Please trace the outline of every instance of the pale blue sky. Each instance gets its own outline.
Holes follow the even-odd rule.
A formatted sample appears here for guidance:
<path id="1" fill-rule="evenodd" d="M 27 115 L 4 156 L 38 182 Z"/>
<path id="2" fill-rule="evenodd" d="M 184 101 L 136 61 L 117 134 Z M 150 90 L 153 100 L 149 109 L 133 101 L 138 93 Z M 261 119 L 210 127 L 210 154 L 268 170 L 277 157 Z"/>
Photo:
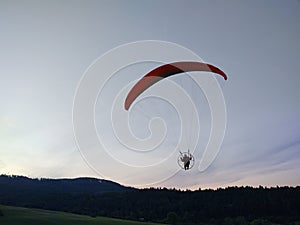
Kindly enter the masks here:
<path id="1" fill-rule="evenodd" d="M 179 175 L 160 185 L 171 187 L 214 187 L 232 185 L 299 185 L 300 153 L 300 77 L 300 2 L 295 0 L 283 1 L 210 1 L 83 1 L 8 1 L 0 0 L 0 100 L 1 104 L 0 117 L 0 173 L 21 174 L 33 177 L 59 177 L 98 176 L 83 160 L 74 141 L 72 122 L 72 105 L 77 85 L 84 72 L 94 60 L 109 50 L 119 45 L 134 41 L 147 40 L 160 40 L 173 42 L 188 48 L 200 56 L 204 61 L 209 62 L 223 69 L 229 76 L 228 82 L 221 84 L 227 107 L 227 130 L 221 150 L 216 160 L 206 172 L 189 176 Z M 137 174 L 134 180 L 137 184 L 144 179 L 145 174 Z M 128 185 L 125 180 L 114 180 Z"/>

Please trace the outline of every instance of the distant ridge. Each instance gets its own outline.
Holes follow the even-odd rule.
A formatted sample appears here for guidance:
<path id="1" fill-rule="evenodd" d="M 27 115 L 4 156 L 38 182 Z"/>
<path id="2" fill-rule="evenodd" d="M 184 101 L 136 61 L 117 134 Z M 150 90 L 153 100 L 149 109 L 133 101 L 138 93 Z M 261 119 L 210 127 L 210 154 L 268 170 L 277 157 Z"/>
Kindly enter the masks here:
<path id="1" fill-rule="evenodd" d="M 37 192 L 39 193 L 46 192 L 57 193 L 80 194 L 99 194 L 109 192 L 118 192 L 127 191 L 133 189 L 133 188 L 123 186 L 117 183 L 108 180 L 93 178 L 84 177 L 71 179 L 73 178 L 52 179 L 48 178 L 34 179 L 23 176 L 18 176 L 14 175 L 12 176 L 4 175 L 0 175 L 0 192 L 3 194 L 8 194 L 13 192 L 11 191 L 26 193 L 27 191 L 29 195 L 31 193 L 33 194 Z"/>

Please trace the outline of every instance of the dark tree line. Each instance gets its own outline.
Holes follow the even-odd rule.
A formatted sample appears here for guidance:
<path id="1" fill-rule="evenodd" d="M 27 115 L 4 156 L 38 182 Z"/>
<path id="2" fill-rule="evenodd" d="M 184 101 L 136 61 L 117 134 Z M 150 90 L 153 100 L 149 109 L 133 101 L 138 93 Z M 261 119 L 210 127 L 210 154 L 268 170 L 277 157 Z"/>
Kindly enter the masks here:
<path id="1" fill-rule="evenodd" d="M 99 191 L 100 185 L 97 190 L 86 186 L 90 185 L 93 186 L 97 184 L 88 180 L 79 180 L 84 187 L 84 192 L 77 186 L 76 191 L 67 191 L 63 188 L 43 185 L 38 189 L 30 189 L 30 178 L 23 186 L 21 181 L 16 185 L 12 185 L 12 181 L 6 184 L 0 178 L 0 204 L 56 210 L 88 215 L 93 216 L 104 216 L 128 219 L 160 222 L 187 224 L 251 224 L 267 224 L 268 220 L 278 224 L 290 224 L 294 221 L 300 220 L 300 187 L 279 187 L 267 188 L 261 187 L 257 188 L 249 187 L 231 187 L 214 190 L 183 191 L 172 189 L 143 189 L 123 188 L 119 186 L 111 191 L 106 187 L 105 191 Z M 63 185 L 56 180 L 55 186 Z M 112 187 L 116 187 L 114 182 Z"/>

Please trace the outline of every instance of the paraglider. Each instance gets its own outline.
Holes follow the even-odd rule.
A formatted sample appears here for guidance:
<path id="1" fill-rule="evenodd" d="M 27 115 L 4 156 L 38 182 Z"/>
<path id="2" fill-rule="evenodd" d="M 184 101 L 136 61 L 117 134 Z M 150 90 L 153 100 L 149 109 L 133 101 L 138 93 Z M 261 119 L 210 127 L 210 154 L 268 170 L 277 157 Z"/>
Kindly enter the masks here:
<path id="1" fill-rule="evenodd" d="M 227 75 L 221 70 L 213 65 L 200 62 L 194 62 L 184 61 L 182 62 L 175 62 L 163 65 L 156 68 L 148 73 L 137 82 L 132 88 L 129 92 L 125 100 L 124 107 L 127 111 L 128 110 L 137 97 L 150 87 L 161 80 L 170 76 L 182 73 L 194 71 L 201 71 L 212 72 L 221 76 L 227 81 Z M 181 152 L 177 160 L 178 165 L 184 170 L 188 170 L 192 168 L 194 164 L 194 157 L 188 149 L 188 152 Z"/>
<path id="2" fill-rule="evenodd" d="M 148 73 L 141 79 L 137 82 L 127 95 L 124 106 L 126 110 L 128 110 L 136 98 L 147 89 L 154 84 L 161 80 L 170 76 L 175 75 L 181 73 L 193 71 L 203 71 L 212 72 L 221 75 L 226 81 L 227 79 L 227 75 L 221 70 L 213 65 L 200 62 L 173 62 L 175 63 L 165 64 L 153 70 Z"/>
<path id="3" fill-rule="evenodd" d="M 180 152 L 180 154 L 177 161 L 179 166 L 183 169 L 186 170 L 187 170 L 191 169 L 194 165 L 194 156 L 190 153 L 189 149 L 188 152 Z"/>

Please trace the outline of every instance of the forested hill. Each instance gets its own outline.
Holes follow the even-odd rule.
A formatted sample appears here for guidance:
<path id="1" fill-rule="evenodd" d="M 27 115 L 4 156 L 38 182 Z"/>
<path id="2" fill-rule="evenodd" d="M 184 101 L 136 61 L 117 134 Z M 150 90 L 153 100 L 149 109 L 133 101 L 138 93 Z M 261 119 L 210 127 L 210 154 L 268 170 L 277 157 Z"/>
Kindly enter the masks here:
<path id="1" fill-rule="evenodd" d="M 87 178 L 82 178 L 71 180 L 52 180 L 44 179 L 38 180 L 21 177 L 15 177 L 0 176 L 0 204 L 39 208 L 70 212 L 95 216 L 106 216 L 127 219 L 137 220 L 142 218 L 146 221 L 163 222 L 169 222 L 173 224 L 250 224 L 250 221 L 260 220 L 265 222 L 262 224 L 295 224 L 295 221 L 300 221 L 300 187 L 281 187 L 267 188 L 261 187 L 257 188 L 249 187 L 232 187 L 215 190 L 184 191 L 152 188 L 148 189 L 137 189 L 124 187 L 113 182 Z"/>
<path id="2" fill-rule="evenodd" d="M 46 178 L 38 179 L 32 179 L 27 177 L 21 176 L 14 176 L 0 175 L 0 191 L 1 195 L 9 194 L 13 193 L 15 194 L 20 193 L 20 195 L 33 195 L 33 196 L 37 193 L 41 194 L 44 193 L 54 193 L 83 194 L 100 194 L 106 192 L 116 192 L 125 191 L 133 188 L 125 187 L 117 183 L 111 181 L 93 178 L 86 178 L 64 179 L 44 179 Z"/>

